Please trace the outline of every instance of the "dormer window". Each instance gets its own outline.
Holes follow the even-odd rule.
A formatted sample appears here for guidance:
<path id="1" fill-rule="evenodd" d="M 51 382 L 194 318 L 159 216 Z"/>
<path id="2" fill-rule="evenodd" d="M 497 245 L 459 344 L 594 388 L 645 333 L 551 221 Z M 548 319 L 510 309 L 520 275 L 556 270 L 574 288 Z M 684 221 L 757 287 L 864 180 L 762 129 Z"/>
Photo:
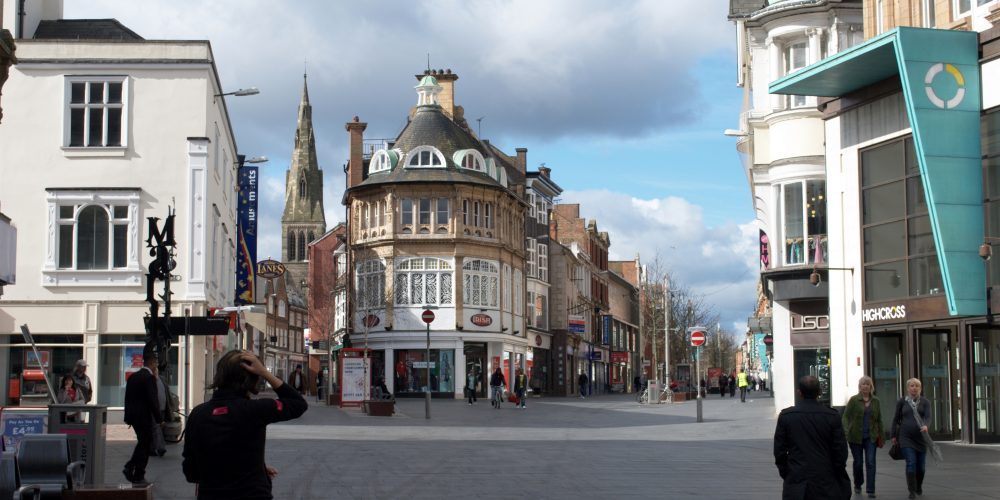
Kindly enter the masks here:
<path id="1" fill-rule="evenodd" d="M 466 169 L 482 172 L 486 172 L 486 162 L 482 155 L 479 151 L 472 149 L 468 149 L 464 150 L 461 150 L 455 153 L 454 158 L 455 163 Z"/>
<path id="2" fill-rule="evenodd" d="M 385 172 L 390 171 L 398 160 L 398 154 L 394 151 L 380 150 L 373 155 L 369 167 L 369 173 Z"/>
<path id="3" fill-rule="evenodd" d="M 445 162 L 443 155 L 440 151 L 433 147 L 429 146 L 420 146 L 410 151 L 408 155 L 407 168 L 444 168 Z"/>

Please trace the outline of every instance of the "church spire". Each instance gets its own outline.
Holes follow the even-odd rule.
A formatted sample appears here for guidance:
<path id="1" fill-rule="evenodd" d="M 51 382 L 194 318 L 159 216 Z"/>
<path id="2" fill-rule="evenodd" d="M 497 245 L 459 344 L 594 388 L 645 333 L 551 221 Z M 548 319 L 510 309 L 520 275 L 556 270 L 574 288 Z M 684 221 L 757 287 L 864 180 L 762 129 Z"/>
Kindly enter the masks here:
<path id="1" fill-rule="evenodd" d="M 282 219 L 282 260 L 290 274 L 288 282 L 290 287 L 296 291 L 307 273 L 306 258 L 306 245 L 326 232 L 325 214 L 323 204 L 323 183 L 322 172 L 318 164 L 312 118 L 312 110 L 308 94 L 307 74 L 304 73 L 302 97 L 299 105 L 297 125 L 291 162 L 286 175 L 286 194 L 285 207 Z"/>

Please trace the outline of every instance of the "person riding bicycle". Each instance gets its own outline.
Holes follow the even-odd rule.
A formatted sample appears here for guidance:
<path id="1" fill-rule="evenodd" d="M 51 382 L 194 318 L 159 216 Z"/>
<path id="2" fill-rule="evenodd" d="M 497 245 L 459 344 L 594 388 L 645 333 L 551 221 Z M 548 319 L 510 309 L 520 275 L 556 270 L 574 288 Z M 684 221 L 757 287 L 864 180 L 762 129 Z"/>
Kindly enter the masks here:
<path id="1" fill-rule="evenodd" d="M 491 404 L 494 408 L 499 409 L 502 398 L 502 390 L 506 383 L 505 377 L 498 366 L 491 376 L 489 381 L 491 390 Z"/>

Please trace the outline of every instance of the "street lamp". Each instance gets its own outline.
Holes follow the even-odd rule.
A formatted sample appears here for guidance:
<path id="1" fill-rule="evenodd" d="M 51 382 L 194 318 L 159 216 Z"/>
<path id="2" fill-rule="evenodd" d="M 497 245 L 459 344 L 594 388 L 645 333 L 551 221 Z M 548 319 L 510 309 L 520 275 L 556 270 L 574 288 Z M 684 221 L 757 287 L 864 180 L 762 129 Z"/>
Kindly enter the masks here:
<path id="1" fill-rule="evenodd" d="M 239 89 L 235 91 L 231 92 L 215 94 L 214 97 L 219 97 L 232 95 L 233 96 L 245 96 L 256 95 L 260 93 L 259 89 L 256 87 L 250 87 L 243 89 Z"/>

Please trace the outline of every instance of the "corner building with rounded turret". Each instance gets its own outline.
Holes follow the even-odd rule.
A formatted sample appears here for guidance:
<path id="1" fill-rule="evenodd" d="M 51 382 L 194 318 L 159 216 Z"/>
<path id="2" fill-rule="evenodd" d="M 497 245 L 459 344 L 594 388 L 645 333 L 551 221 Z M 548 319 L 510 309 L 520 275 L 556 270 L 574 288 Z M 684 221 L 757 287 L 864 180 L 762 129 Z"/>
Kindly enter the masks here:
<path id="1" fill-rule="evenodd" d="M 454 85 L 459 76 L 450 71 L 435 70 L 417 76 L 417 106 L 411 110 L 407 124 L 394 140 L 364 140 L 365 124 L 356 117 L 345 125 L 351 141 L 344 202 L 347 207 L 349 266 L 354 272 L 349 291 L 349 335 L 351 347 L 371 349 L 373 382 L 384 376 L 387 388 L 398 397 L 422 396 L 429 384 L 433 397 L 462 398 L 469 373 L 479 373 L 474 388 L 480 396 L 486 396 L 489 375 L 499 365 L 509 382 L 517 367 L 526 368 L 528 348 L 525 318 L 525 184 L 526 150 L 518 148 L 516 156 L 509 156 L 474 133 L 465 121 L 462 107 L 454 105 Z M 429 328 L 430 356 L 427 360 L 427 326 L 420 317 L 427 308 L 436 315 Z"/>

